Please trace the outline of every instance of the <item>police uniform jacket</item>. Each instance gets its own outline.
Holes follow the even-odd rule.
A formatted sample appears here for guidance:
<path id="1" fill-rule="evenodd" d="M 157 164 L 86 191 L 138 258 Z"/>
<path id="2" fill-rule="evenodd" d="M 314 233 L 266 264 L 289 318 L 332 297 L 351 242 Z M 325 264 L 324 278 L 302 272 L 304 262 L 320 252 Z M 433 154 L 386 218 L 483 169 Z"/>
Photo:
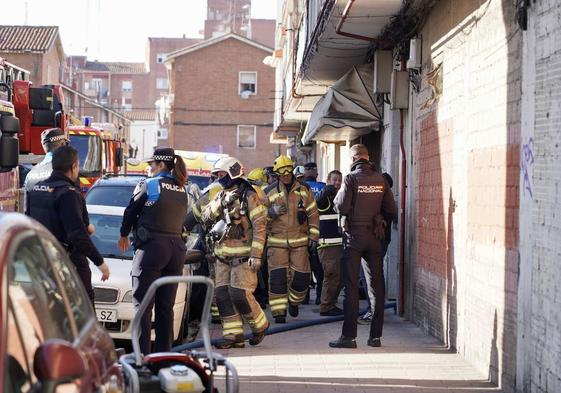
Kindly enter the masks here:
<path id="1" fill-rule="evenodd" d="M 188 199 L 187 192 L 185 187 L 180 187 L 169 172 L 162 172 L 156 176 L 140 182 L 137 186 L 134 192 L 133 197 L 125 210 L 120 231 L 121 236 L 127 236 L 134 225 L 137 229 L 141 227 L 148 231 L 150 235 L 175 235 L 180 236 L 183 230 L 184 219 L 187 213 Z"/>
<path id="2" fill-rule="evenodd" d="M 79 190 L 71 180 L 62 173 L 54 171 L 49 178 L 36 184 L 29 193 L 28 200 L 27 214 L 41 223 L 50 231 L 69 252 L 73 262 L 78 263 L 78 259 L 85 255 L 98 267 L 103 263 L 103 258 L 91 240 L 87 230 L 87 214 L 85 202 Z"/>
<path id="3" fill-rule="evenodd" d="M 39 182 L 45 180 L 50 177 L 53 171 L 52 166 L 52 152 L 48 152 L 40 163 L 36 164 L 27 175 L 25 179 L 24 186 L 26 191 L 30 192 L 35 185 Z"/>
<path id="4" fill-rule="evenodd" d="M 244 180 L 241 185 L 220 191 L 210 203 L 204 209 L 202 215 L 204 220 L 208 223 L 213 223 L 226 218 L 225 215 L 228 214 L 230 223 L 229 225 L 237 225 L 241 227 L 240 236 L 235 238 L 228 235 L 229 231 L 227 226 L 224 236 L 219 240 L 215 246 L 214 251 L 215 256 L 221 259 L 250 257 L 255 258 L 261 258 L 262 256 L 265 244 L 267 227 L 267 207 L 263 204 L 253 186 Z M 229 192 L 238 192 L 239 196 L 229 207 L 224 208 L 222 204 L 223 200 Z"/>
<path id="5" fill-rule="evenodd" d="M 320 236 L 318 248 L 322 248 L 332 246 L 337 246 L 342 244 L 342 237 L 339 228 L 339 215 L 335 207 L 334 198 L 337 192 L 334 186 L 326 186 L 316 195 L 316 202 L 318 207 L 320 224 Z"/>
<path id="6" fill-rule="evenodd" d="M 350 222 L 349 228 L 367 226 L 372 228 L 375 215 L 382 213 L 393 219 L 397 219 L 397 207 L 391 190 L 384 177 L 379 173 L 375 171 L 371 163 L 366 160 L 360 160 L 352 165 L 350 174 L 346 175 L 343 184 L 334 201 L 337 208 L 340 214 L 347 217 Z"/>
<path id="7" fill-rule="evenodd" d="M 267 187 L 265 191 L 268 197 L 268 205 L 280 204 L 286 206 L 287 212 L 277 217 L 270 217 L 267 244 L 270 247 L 276 247 L 285 248 L 307 246 L 309 240 L 319 241 L 319 217 L 316 202 L 313 193 L 310 188 L 306 183 L 295 179 L 290 189 L 289 189 L 279 180 Z M 307 220 L 301 224 L 298 220 L 298 211 L 302 209 L 306 214 Z"/>

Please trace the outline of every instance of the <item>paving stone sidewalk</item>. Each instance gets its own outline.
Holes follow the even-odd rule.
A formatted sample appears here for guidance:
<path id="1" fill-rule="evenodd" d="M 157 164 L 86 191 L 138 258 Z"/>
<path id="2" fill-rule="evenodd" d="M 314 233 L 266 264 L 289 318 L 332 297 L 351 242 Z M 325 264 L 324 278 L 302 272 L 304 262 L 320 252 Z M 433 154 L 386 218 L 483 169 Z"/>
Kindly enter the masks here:
<path id="1" fill-rule="evenodd" d="M 370 326 L 358 326 L 357 350 L 328 348 L 328 342 L 338 337 L 341 330 L 342 322 L 338 322 L 309 327 L 269 336 L 257 347 L 222 351 L 236 367 L 240 376 L 240 392 L 256 393 L 283 392 L 295 393 L 326 392 L 395 392 L 418 393 L 441 392 L 501 392 L 488 381 L 488 376 L 482 374 L 456 354 L 446 349 L 435 339 L 426 335 L 414 325 L 394 315 L 392 310 L 386 310 L 386 320 L 381 348 L 373 348 L 366 345 Z M 297 318 L 289 318 L 289 322 L 319 318 L 319 306 L 309 305 L 301 307 L 301 315 Z M 213 330 L 213 337 L 219 337 L 219 328 Z M 217 381 L 219 389 L 223 383 Z"/>

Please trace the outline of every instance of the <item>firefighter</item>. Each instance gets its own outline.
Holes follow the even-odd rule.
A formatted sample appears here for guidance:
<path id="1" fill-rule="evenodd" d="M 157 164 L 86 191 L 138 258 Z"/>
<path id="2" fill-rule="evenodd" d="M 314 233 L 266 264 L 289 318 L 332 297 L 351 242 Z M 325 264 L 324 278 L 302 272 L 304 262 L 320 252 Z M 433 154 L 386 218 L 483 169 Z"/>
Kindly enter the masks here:
<path id="1" fill-rule="evenodd" d="M 121 237 L 118 242 L 119 249 L 126 251 L 130 246 L 128 236 L 134 225 L 135 231 L 134 242 L 135 250 L 131 273 L 133 285 L 133 304 L 137 310 L 151 284 L 160 277 L 182 275 L 186 252 L 186 247 L 181 235 L 188 205 L 188 198 L 185 186 L 187 175 L 185 164 L 172 148 L 159 147 L 154 150 L 154 156 L 148 160 L 153 176 L 139 183 L 128 206 L 125 210 L 120 231 Z M 166 285 L 159 288 L 141 320 L 140 348 L 143 354 L 150 354 L 151 315 L 155 303 L 155 352 L 170 351 L 173 339 L 173 307 L 176 295 L 177 285 Z"/>
<path id="2" fill-rule="evenodd" d="M 319 237 L 319 218 L 315 199 L 308 185 L 295 179 L 293 172 L 293 162 L 287 155 L 281 155 L 274 162 L 273 168 L 278 177 L 278 181 L 266 188 L 269 206 L 268 211 L 270 220 L 267 247 L 267 258 L 269 265 L 269 304 L 276 323 L 285 323 L 287 306 L 291 316 L 296 317 L 299 311 L 298 307 L 303 301 L 306 295 L 311 276 L 309 258 L 309 250 L 315 251 Z"/>
<path id="3" fill-rule="evenodd" d="M 373 347 L 380 347 L 384 318 L 385 287 L 382 257 L 385 250 L 385 242 L 375 235 L 376 220 L 380 213 L 387 215 L 393 220 L 397 218 L 397 209 L 393 195 L 386 180 L 380 173 L 376 172 L 373 165 L 369 160 L 369 155 L 366 146 L 359 144 L 350 147 L 350 157 L 352 162 L 350 174 L 345 177 L 343 185 L 335 198 L 335 205 L 344 219 L 343 227 L 344 231 L 344 244 L 341 268 L 343 283 L 345 288 L 344 309 L 344 324 L 340 338 L 329 343 L 330 347 L 339 348 L 356 348 L 357 322 L 359 302 L 359 274 L 362 257 L 369 265 L 372 275 L 372 285 L 375 297 L 374 314 L 370 330 L 370 336 L 366 344 Z"/>
<path id="4" fill-rule="evenodd" d="M 24 185 L 26 192 L 31 191 L 34 185 L 40 181 L 45 180 L 50 176 L 53 170 L 52 163 L 53 152 L 58 148 L 62 146 L 68 145 L 69 142 L 63 130 L 59 128 L 53 128 L 42 131 L 41 135 L 41 143 L 46 155 L 43 160 L 32 168 L 30 172 L 27 174 Z"/>
<path id="5" fill-rule="evenodd" d="M 267 220 L 267 208 L 260 200 L 253 186 L 243 178 L 243 167 L 237 159 L 230 157 L 219 162 L 217 166 L 219 182 L 224 189 L 206 207 L 203 212 L 203 218 L 206 222 L 214 224 L 213 231 L 221 233 L 214 249 L 216 260 L 216 299 L 222 323 L 224 341 L 217 346 L 222 349 L 244 347 L 243 319 L 250 325 L 253 336 L 249 341 L 250 345 L 257 345 L 262 341 L 269 324 L 265 314 L 254 298 L 253 293 L 257 285 L 257 272 L 261 265 L 261 259 L 265 244 Z"/>
<path id="6" fill-rule="evenodd" d="M 54 235 L 67 251 L 93 304 L 94 300 L 94 292 L 91 281 L 91 273 L 87 257 L 97 266 L 102 273 L 102 281 L 108 280 L 110 274 L 108 266 L 104 262 L 103 258 L 89 237 L 88 224 L 84 219 L 87 215 L 83 198 L 75 184 L 78 179 L 79 169 L 78 151 L 70 146 L 63 146 L 54 151 L 52 155 L 52 167 L 53 171 L 48 178 L 35 184 L 29 193 L 28 198 L 27 214 L 41 223 Z"/>
<path id="7" fill-rule="evenodd" d="M 343 310 L 337 307 L 337 300 L 341 289 L 340 272 L 340 268 L 342 249 L 342 238 L 339 228 L 339 217 L 334 204 L 334 199 L 342 183 L 342 175 L 340 171 L 334 170 L 328 174 L 328 184 L 317 194 L 316 201 L 318 206 L 320 223 L 320 238 L 318 248 L 318 255 L 324 272 L 323 285 L 321 292 L 320 316 L 335 316 L 343 314 Z"/>

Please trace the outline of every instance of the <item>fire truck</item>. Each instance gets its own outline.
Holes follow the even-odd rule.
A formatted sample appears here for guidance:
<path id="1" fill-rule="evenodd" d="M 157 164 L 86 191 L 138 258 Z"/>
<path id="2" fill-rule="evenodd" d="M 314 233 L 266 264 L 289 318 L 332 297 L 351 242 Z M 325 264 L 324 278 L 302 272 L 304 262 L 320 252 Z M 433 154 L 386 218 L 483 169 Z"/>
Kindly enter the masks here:
<path id="1" fill-rule="evenodd" d="M 16 211 L 21 210 L 20 193 L 18 189 L 19 183 L 19 170 L 18 166 L 19 158 L 19 151 L 18 134 L 20 129 L 19 120 L 16 116 L 14 106 L 12 102 L 13 92 L 13 82 L 16 80 L 27 80 L 30 72 L 7 62 L 0 57 L 0 211 Z"/>
<path id="2" fill-rule="evenodd" d="M 91 118 L 86 117 L 83 126 L 67 126 L 68 134 L 71 146 L 78 150 L 80 162 L 80 184 L 82 192 L 86 192 L 100 177 L 107 175 L 116 175 L 120 173 L 124 170 L 124 163 L 123 148 L 120 140 L 118 131 L 113 124 L 105 123 L 91 124 Z"/>

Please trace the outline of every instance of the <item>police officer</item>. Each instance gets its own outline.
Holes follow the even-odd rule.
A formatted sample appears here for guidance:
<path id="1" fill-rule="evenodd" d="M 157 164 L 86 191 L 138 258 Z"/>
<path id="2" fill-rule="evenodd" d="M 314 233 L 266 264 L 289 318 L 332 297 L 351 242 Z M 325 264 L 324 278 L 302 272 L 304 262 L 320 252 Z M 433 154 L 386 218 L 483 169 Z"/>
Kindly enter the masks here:
<path id="1" fill-rule="evenodd" d="M 243 320 L 247 321 L 254 335 L 249 341 L 251 345 L 257 345 L 262 341 L 269 324 L 264 313 L 252 294 L 257 286 L 257 272 L 260 268 L 265 244 L 267 221 L 267 209 L 258 196 L 253 186 L 243 178 L 243 166 L 236 158 L 228 157 L 215 165 L 220 183 L 224 188 L 203 211 L 204 221 L 215 224 L 215 229 L 221 232 L 215 245 L 214 252 L 217 260 L 216 267 L 216 299 L 223 328 L 224 342 L 217 345 L 218 348 L 244 347 Z"/>
<path id="2" fill-rule="evenodd" d="M 325 183 L 317 181 L 318 173 L 317 168 L 317 164 L 314 162 L 309 162 L 304 165 L 303 170 L 304 168 L 303 175 L 303 180 L 309 185 L 313 192 L 315 197 L 323 187 L 325 187 Z"/>
<path id="3" fill-rule="evenodd" d="M 46 155 L 43 160 L 32 168 L 30 172 L 27 174 L 24 185 L 26 192 L 30 192 L 34 185 L 43 180 L 46 180 L 51 174 L 53 170 L 52 163 L 53 152 L 60 147 L 68 144 L 68 141 L 63 130 L 59 128 L 53 128 L 42 131 L 41 135 L 41 143 Z"/>
<path id="4" fill-rule="evenodd" d="M 159 147 L 155 149 L 153 157 L 147 160 L 150 166 L 153 177 L 139 183 L 129 204 L 124 213 L 118 245 L 123 252 L 130 246 L 128 236 L 134 225 L 135 231 L 134 243 L 135 249 L 131 273 L 133 284 L 133 300 L 136 311 L 151 284 L 160 277 L 181 275 L 186 254 L 186 246 L 181 236 L 185 217 L 187 213 L 188 198 L 185 187 L 187 172 L 182 158 L 175 154 L 173 148 Z M 173 339 L 173 308 L 178 285 L 166 285 L 158 289 L 155 296 L 141 320 L 140 348 L 143 354 L 150 353 L 151 316 L 155 301 L 155 352 L 170 351 Z"/>
<path id="5" fill-rule="evenodd" d="M 94 292 L 91 282 L 91 273 L 87 257 L 99 268 L 102 273 L 101 281 L 108 280 L 110 272 L 102 257 L 91 240 L 87 228 L 85 204 L 79 190 L 75 186 L 79 173 L 79 167 L 78 152 L 72 146 L 61 146 L 52 153 L 52 160 L 48 166 L 52 165 L 53 172 L 48 178 L 35 184 L 28 195 L 28 204 L 27 213 L 46 227 L 59 241 L 66 249 L 80 277 L 93 304 L 94 300 Z"/>
<path id="6" fill-rule="evenodd" d="M 362 257 L 366 260 L 372 273 L 372 284 L 376 298 L 368 345 L 375 347 L 381 346 L 381 340 L 384 318 L 384 311 L 385 289 L 382 257 L 385 247 L 383 241 L 377 238 L 374 233 L 375 217 L 381 213 L 387 214 L 393 218 L 397 217 L 397 209 L 393 195 L 384 177 L 374 170 L 373 166 L 369 161 L 369 155 L 366 146 L 359 144 L 351 146 L 350 154 L 352 162 L 350 174 L 345 177 L 343 186 L 335 198 L 335 204 L 345 220 L 343 227 L 345 236 L 342 260 L 342 277 L 345 288 L 344 309 L 345 317 L 341 337 L 329 343 L 330 347 L 339 348 L 356 348 L 357 322 L 359 302 L 359 271 Z"/>
<path id="7" fill-rule="evenodd" d="M 320 316 L 334 316 L 343 314 L 343 310 L 337 307 L 337 301 L 341 288 L 340 269 L 342 250 L 342 238 L 339 228 L 339 216 L 335 207 L 334 199 L 342 183 L 342 175 L 340 171 L 334 170 L 328 174 L 328 183 L 319 193 L 316 198 L 319 213 L 320 225 L 320 237 L 318 245 L 318 254 L 324 273 L 321 295 Z"/>

